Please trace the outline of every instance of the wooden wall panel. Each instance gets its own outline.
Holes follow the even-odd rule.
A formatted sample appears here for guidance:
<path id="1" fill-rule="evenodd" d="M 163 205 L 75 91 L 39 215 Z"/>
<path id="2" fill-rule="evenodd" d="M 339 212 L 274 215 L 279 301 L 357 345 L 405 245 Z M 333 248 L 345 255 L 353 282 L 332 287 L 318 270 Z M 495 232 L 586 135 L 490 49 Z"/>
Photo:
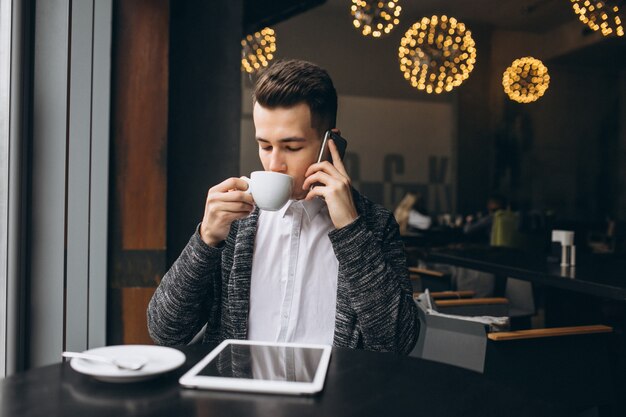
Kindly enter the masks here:
<path id="1" fill-rule="evenodd" d="M 121 304 L 123 321 L 122 326 L 123 335 L 122 339 L 124 344 L 153 344 L 153 343 L 148 333 L 146 321 L 146 310 L 149 302 L 156 288 L 126 287 L 121 290 Z"/>
<path id="2" fill-rule="evenodd" d="M 165 249 L 165 243 L 167 144 L 169 19 L 169 0 L 125 0 L 115 2 L 115 40 L 114 129 L 116 176 L 116 198 L 119 208 L 122 250 Z"/>
<path id="3" fill-rule="evenodd" d="M 109 293 L 110 297 L 108 343 L 136 343 L 146 338 L 145 310 L 152 292 L 169 264 L 176 258 L 201 218 L 207 189 L 227 177 L 238 175 L 241 100 L 240 83 L 240 42 L 242 30 L 242 0 L 210 2 L 203 0 L 187 0 L 178 2 L 163 0 L 117 0 L 114 5 L 113 79 L 113 137 L 111 231 Z"/>
<path id="4" fill-rule="evenodd" d="M 168 83 L 169 69 L 169 0 L 115 0 L 113 21 L 112 118 L 111 204 L 109 262 L 109 290 L 107 343 L 151 343 L 147 330 L 146 311 L 149 300 L 165 271 L 167 175 Z"/>

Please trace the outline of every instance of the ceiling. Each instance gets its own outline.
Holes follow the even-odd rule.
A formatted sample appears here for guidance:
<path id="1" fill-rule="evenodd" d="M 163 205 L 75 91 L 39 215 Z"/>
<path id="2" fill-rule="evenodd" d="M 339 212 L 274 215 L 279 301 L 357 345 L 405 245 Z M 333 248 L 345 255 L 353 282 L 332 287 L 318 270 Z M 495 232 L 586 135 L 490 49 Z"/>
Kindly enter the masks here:
<path id="1" fill-rule="evenodd" d="M 253 33 L 267 26 L 271 26 L 326 2 L 326 0 L 244 0 L 243 5 L 243 35 Z"/>
<path id="2" fill-rule="evenodd" d="M 402 10 L 401 19 L 417 20 L 424 16 L 447 14 L 467 23 L 479 23 L 499 29 L 518 30 L 540 33 L 548 31 L 564 23 L 577 19 L 570 5 L 570 0 L 399 0 Z M 247 32 L 257 30 L 262 27 L 272 25 L 315 7 L 323 5 L 324 10 L 339 13 L 349 13 L 352 0 L 244 0 L 244 27 Z"/>
<path id="3" fill-rule="evenodd" d="M 626 68 L 626 39 L 611 37 L 600 42 L 577 50 L 565 55 L 552 60 L 552 63 L 567 66 L 576 66 L 600 68 L 619 71 Z"/>
<path id="4" fill-rule="evenodd" d="M 402 8 L 401 21 L 408 22 L 416 21 L 425 16 L 440 15 L 444 14 L 452 16 L 465 23 L 474 25 L 478 24 L 500 30 L 523 31 L 541 34 L 546 33 L 564 24 L 578 20 L 570 4 L 570 0 L 398 0 Z M 348 14 L 353 0 L 244 0 L 244 33 L 251 33 L 263 27 L 273 25 L 314 8 L 327 13 Z M 609 67 L 624 68 L 624 58 L 617 58 L 626 55 L 626 37 L 604 42 L 600 42 L 601 46 L 591 46 L 567 57 L 565 62 L 570 64 L 594 62 L 603 66 L 607 64 L 606 56 L 612 57 Z M 588 30 L 581 23 L 581 31 Z"/>
<path id="5" fill-rule="evenodd" d="M 485 26 L 500 30 L 519 31 L 544 34 L 570 22 L 579 22 L 572 8 L 570 0 L 399 0 L 398 4 L 402 6 L 401 25 L 407 26 L 425 16 L 444 15 L 452 16 L 467 24 Z M 626 68 L 626 37 L 610 37 L 562 57 L 558 62 L 564 64 L 593 66 L 609 68 Z M 328 12 L 349 14 L 349 9 L 353 0 L 327 0 L 320 8 Z M 580 30 L 584 35 L 593 32 L 580 22 Z"/>
<path id="6" fill-rule="evenodd" d="M 570 0 L 399 0 L 398 4 L 403 8 L 401 17 L 417 20 L 424 16 L 447 14 L 454 17 L 463 22 L 479 23 L 499 29 L 518 30 L 540 33 L 548 31 L 564 23 L 577 19 L 570 5 Z M 327 0 L 327 7 L 348 10 L 352 2 L 351 0 Z"/>

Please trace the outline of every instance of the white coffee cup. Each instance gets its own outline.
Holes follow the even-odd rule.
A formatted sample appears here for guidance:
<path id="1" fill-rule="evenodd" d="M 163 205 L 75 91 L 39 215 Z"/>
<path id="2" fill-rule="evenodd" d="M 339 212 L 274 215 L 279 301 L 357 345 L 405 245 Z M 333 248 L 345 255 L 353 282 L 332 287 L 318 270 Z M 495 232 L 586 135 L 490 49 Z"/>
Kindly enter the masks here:
<path id="1" fill-rule="evenodd" d="M 248 184 L 248 188 L 247 192 L 251 194 L 257 206 L 261 209 L 268 211 L 276 211 L 281 209 L 291 197 L 293 185 L 293 178 L 288 175 L 280 173 L 268 171 L 255 171 L 250 174 L 250 178 L 242 177 Z"/>

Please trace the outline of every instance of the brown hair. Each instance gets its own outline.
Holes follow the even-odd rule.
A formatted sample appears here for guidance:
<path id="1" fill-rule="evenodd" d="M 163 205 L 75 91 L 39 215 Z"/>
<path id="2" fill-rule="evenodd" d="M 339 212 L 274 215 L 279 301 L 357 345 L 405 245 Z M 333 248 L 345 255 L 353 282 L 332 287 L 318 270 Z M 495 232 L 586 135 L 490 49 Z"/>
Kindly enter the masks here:
<path id="1" fill-rule="evenodd" d="M 337 103 L 337 94 L 329 74 L 324 69 L 310 62 L 299 60 L 280 60 L 261 73 L 255 84 L 253 96 L 253 102 L 267 108 L 290 107 L 304 102 L 310 107 L 312 127 L 318 130 L 321 134 L 327 130 L 335 127 L 336 123 Z"/>

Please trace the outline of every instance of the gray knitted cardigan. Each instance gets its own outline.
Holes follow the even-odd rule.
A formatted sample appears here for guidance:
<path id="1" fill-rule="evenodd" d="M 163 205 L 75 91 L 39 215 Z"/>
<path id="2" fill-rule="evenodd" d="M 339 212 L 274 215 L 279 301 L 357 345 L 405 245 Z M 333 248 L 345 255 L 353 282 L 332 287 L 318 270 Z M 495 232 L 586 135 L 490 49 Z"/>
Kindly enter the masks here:
<path id="1" fill-rule="evenodd" d="M 328 234 L 338 262 L 337 302 L 333 346 L 409 354 L 416 341 L 419 329 L 419 323 L 408 274 L 403 244 L 400 238 L 397 223 L 389 211 L 367 199 L 354 190 L 353 194 L 359 217 L 353 223 Z M 204 244 L 196 230 L 177 260 L 165 275 L 151 300 L 147 311 L 149 332 L 153 340 L 159 345 L 180 345 L 188 343 L 203 326 L 207 324 L 203 343 L 218 343 L 227 338 L 246 339 L 247 335 L 251 276 L 254 244 L 259 212 L 257 208 L 247 218 L 233 222 L 229 235 L 222 247 L 216 248 Z"/>

